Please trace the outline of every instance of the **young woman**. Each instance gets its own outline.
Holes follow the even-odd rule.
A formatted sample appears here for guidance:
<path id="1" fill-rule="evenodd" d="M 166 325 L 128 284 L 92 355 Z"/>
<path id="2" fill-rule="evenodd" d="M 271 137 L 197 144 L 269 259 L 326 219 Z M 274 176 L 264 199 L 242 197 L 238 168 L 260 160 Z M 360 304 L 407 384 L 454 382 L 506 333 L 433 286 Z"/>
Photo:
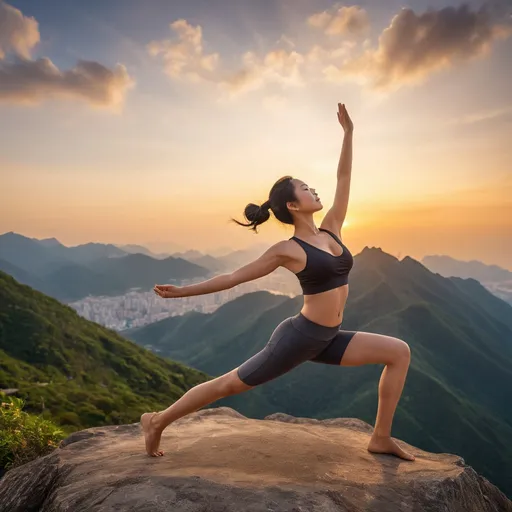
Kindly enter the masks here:
<path id="1" fill-rule="evenodd" d="M 342 243 L 340 233 L 347 211 L 351 176 L 353 125 L 344 104 L 338 104 L 338 119 L 344 131 L 343 143 L 337 174 L 337 182 L 334 203 L 317 229 L 312 214 L 324 208 L 315 190 L 299 179 L 286 176 L 281 178 L 271 188 L 268 200 L 260 206 L 251 203 L 246 206 L 244 214 L 249 223 L 244 224 L 232 219 L 240 225 L 250 227 L 257 233 L 256 226 L 269 219 L 271 210 L 279 221 L 294 226 L 295 235 L 289 239 L 277 242 L 256 260 L 229 274 L 220 275 L 206 281 L 189 286 L 155 285 L 154 292 L 164 298 L 175 298 L 212 293 L 231 288 L 239 284 L 265 276 L 281 266 L 293 272 L 298 278 L 304 294 L 304 305 L 299 313 L 282 321 L 275 329 L 265 347 L 240 366 L 221 376 L 191 388 L 179 400 L 163 411 L 142 414 L 141 419 L 147 454 L 160 457 L 164 453 L 159 447 L 162 432 L 172 422 L 221 398 L 244 392 L 284 374 L 307 360 L 320 363 L 345 366 L 357 366 L 367 364 L 385 364 L 379 384 L 379 400 L 375 428 L 367 448 L 372 453 L 389 453 L 410 461 L 416 458 L 398 446 L 391 437 L 392 420 L 403 389 L 410 362 L 410 350 L 407 343 L 395 337 L 368 332 L 340 330 L 349 289 L 348 276 L 353 264 L 353 258 L 348 248 Z"/>

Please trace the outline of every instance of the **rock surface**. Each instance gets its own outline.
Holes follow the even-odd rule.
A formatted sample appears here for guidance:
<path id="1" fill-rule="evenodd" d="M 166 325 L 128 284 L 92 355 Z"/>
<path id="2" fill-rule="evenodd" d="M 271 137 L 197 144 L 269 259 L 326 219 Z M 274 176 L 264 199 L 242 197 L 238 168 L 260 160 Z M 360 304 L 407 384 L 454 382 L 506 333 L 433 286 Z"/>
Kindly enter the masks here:
<path id="1" fill-rule="evenodd" d="M 357 419 L 314 420 L 274 413 L 263 420 L 250 419 L 227 407 L 200 410 L 180 419 L 167 428 L 162 438 L 163 457 L 152 458 L 145 454 L 140 424 L 92 428 L 72 434 L 52 453 L 8 472 L 0 482 L 0 512 L 95 512 L 119 511 L 228 512 L 333 512 L 337 511 L 394 512 L 408 511 L 415 512 L 512 512 L 512 503 L 502 492 L 455 455 L 428 453 L 397 439 L 399 444 L 417 457 L 415 461 L 406 461 L 394 456 L 369 453 L 366 449 L 373 427 Z"/>

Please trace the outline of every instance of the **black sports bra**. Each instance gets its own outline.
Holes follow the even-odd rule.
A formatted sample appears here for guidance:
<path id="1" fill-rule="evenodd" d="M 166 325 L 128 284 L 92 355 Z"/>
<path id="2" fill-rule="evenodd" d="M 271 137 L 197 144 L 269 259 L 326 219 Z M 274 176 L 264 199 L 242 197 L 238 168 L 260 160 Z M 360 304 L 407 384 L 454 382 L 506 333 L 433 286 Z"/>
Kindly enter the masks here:
<path id="1" fill-rule="evenodd" d="M 298 278 L 304 295 L 317 294 L 344 285 L 348 283 L 348 275 L 353 265 L 353 257 L 349 250 L 336 235 L 327 229 L 319 228 L 322 231 L 329 233 L 338 243 L 343 249 L 342 255 L 335 256 L 294 236 L 288 240 L 294 239 L 302 246 L 306 253 L 306 265 L 303 270 L 295 274 Z"/>

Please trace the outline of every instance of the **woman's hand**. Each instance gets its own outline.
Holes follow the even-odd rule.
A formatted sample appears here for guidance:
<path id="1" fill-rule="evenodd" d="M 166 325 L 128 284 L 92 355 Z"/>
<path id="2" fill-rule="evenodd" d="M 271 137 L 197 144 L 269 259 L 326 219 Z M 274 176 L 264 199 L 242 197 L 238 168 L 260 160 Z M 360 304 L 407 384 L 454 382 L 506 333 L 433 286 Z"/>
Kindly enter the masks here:
<path id="1" fill-rule="evenodd" d="M 347 133 L 351 133 L 353 130 L 353 123 L 349 116 L 345 106 L 345 104 L 338 103 L 338 111 L 337 113 L 338 119 L 343 128 L 346 134 Z"/>
<path id="2" fill-rule="evenodd" d="M 182 288 L 177 286 L 171 285 L 155 285 L 153 290 L 154 290 L 156 294 L 163 298 L 179 298 L 184 296 L 182 293 Z"/>

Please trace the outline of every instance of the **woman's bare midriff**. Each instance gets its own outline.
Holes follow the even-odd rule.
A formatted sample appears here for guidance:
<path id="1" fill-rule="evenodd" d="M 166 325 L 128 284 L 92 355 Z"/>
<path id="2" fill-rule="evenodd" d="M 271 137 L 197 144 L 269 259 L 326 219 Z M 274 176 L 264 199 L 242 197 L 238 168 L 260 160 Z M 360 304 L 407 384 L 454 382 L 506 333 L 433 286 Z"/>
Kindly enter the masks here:
<path id="1" fill-rule="evenodd" d="M 304 295 L 304 304 L 300 312 L 310 320 L 321 325 L 330 326 L 334 326 L 338 325 L 342 322 L 344 309 L 347 299 L 349 291 L 349 283 L 337 288 L 316 294 L 308 295 Z"/>
<path id="2" fill-rule="evenodd" d="M 304 304 L 300 312 L 310 320 L 321 325 L 330 326 L 337 326 L 342 322 L 343 314 L 349 291 L 349 284 L 348 283 L 334 289 L 310 295 L 304 295 Z M 299 247 L 296 242 L 291 242 L 287 249 L 286 255 L 289 259 L 283 266 L 291 272 L 295 274 L 304 269 L 307 263 L 307 257 L 303 249 Z M 339 248 L 327 240 L 330 245 L 325 247 L 316 247 L 320 249 L 335 255 Z"/>

